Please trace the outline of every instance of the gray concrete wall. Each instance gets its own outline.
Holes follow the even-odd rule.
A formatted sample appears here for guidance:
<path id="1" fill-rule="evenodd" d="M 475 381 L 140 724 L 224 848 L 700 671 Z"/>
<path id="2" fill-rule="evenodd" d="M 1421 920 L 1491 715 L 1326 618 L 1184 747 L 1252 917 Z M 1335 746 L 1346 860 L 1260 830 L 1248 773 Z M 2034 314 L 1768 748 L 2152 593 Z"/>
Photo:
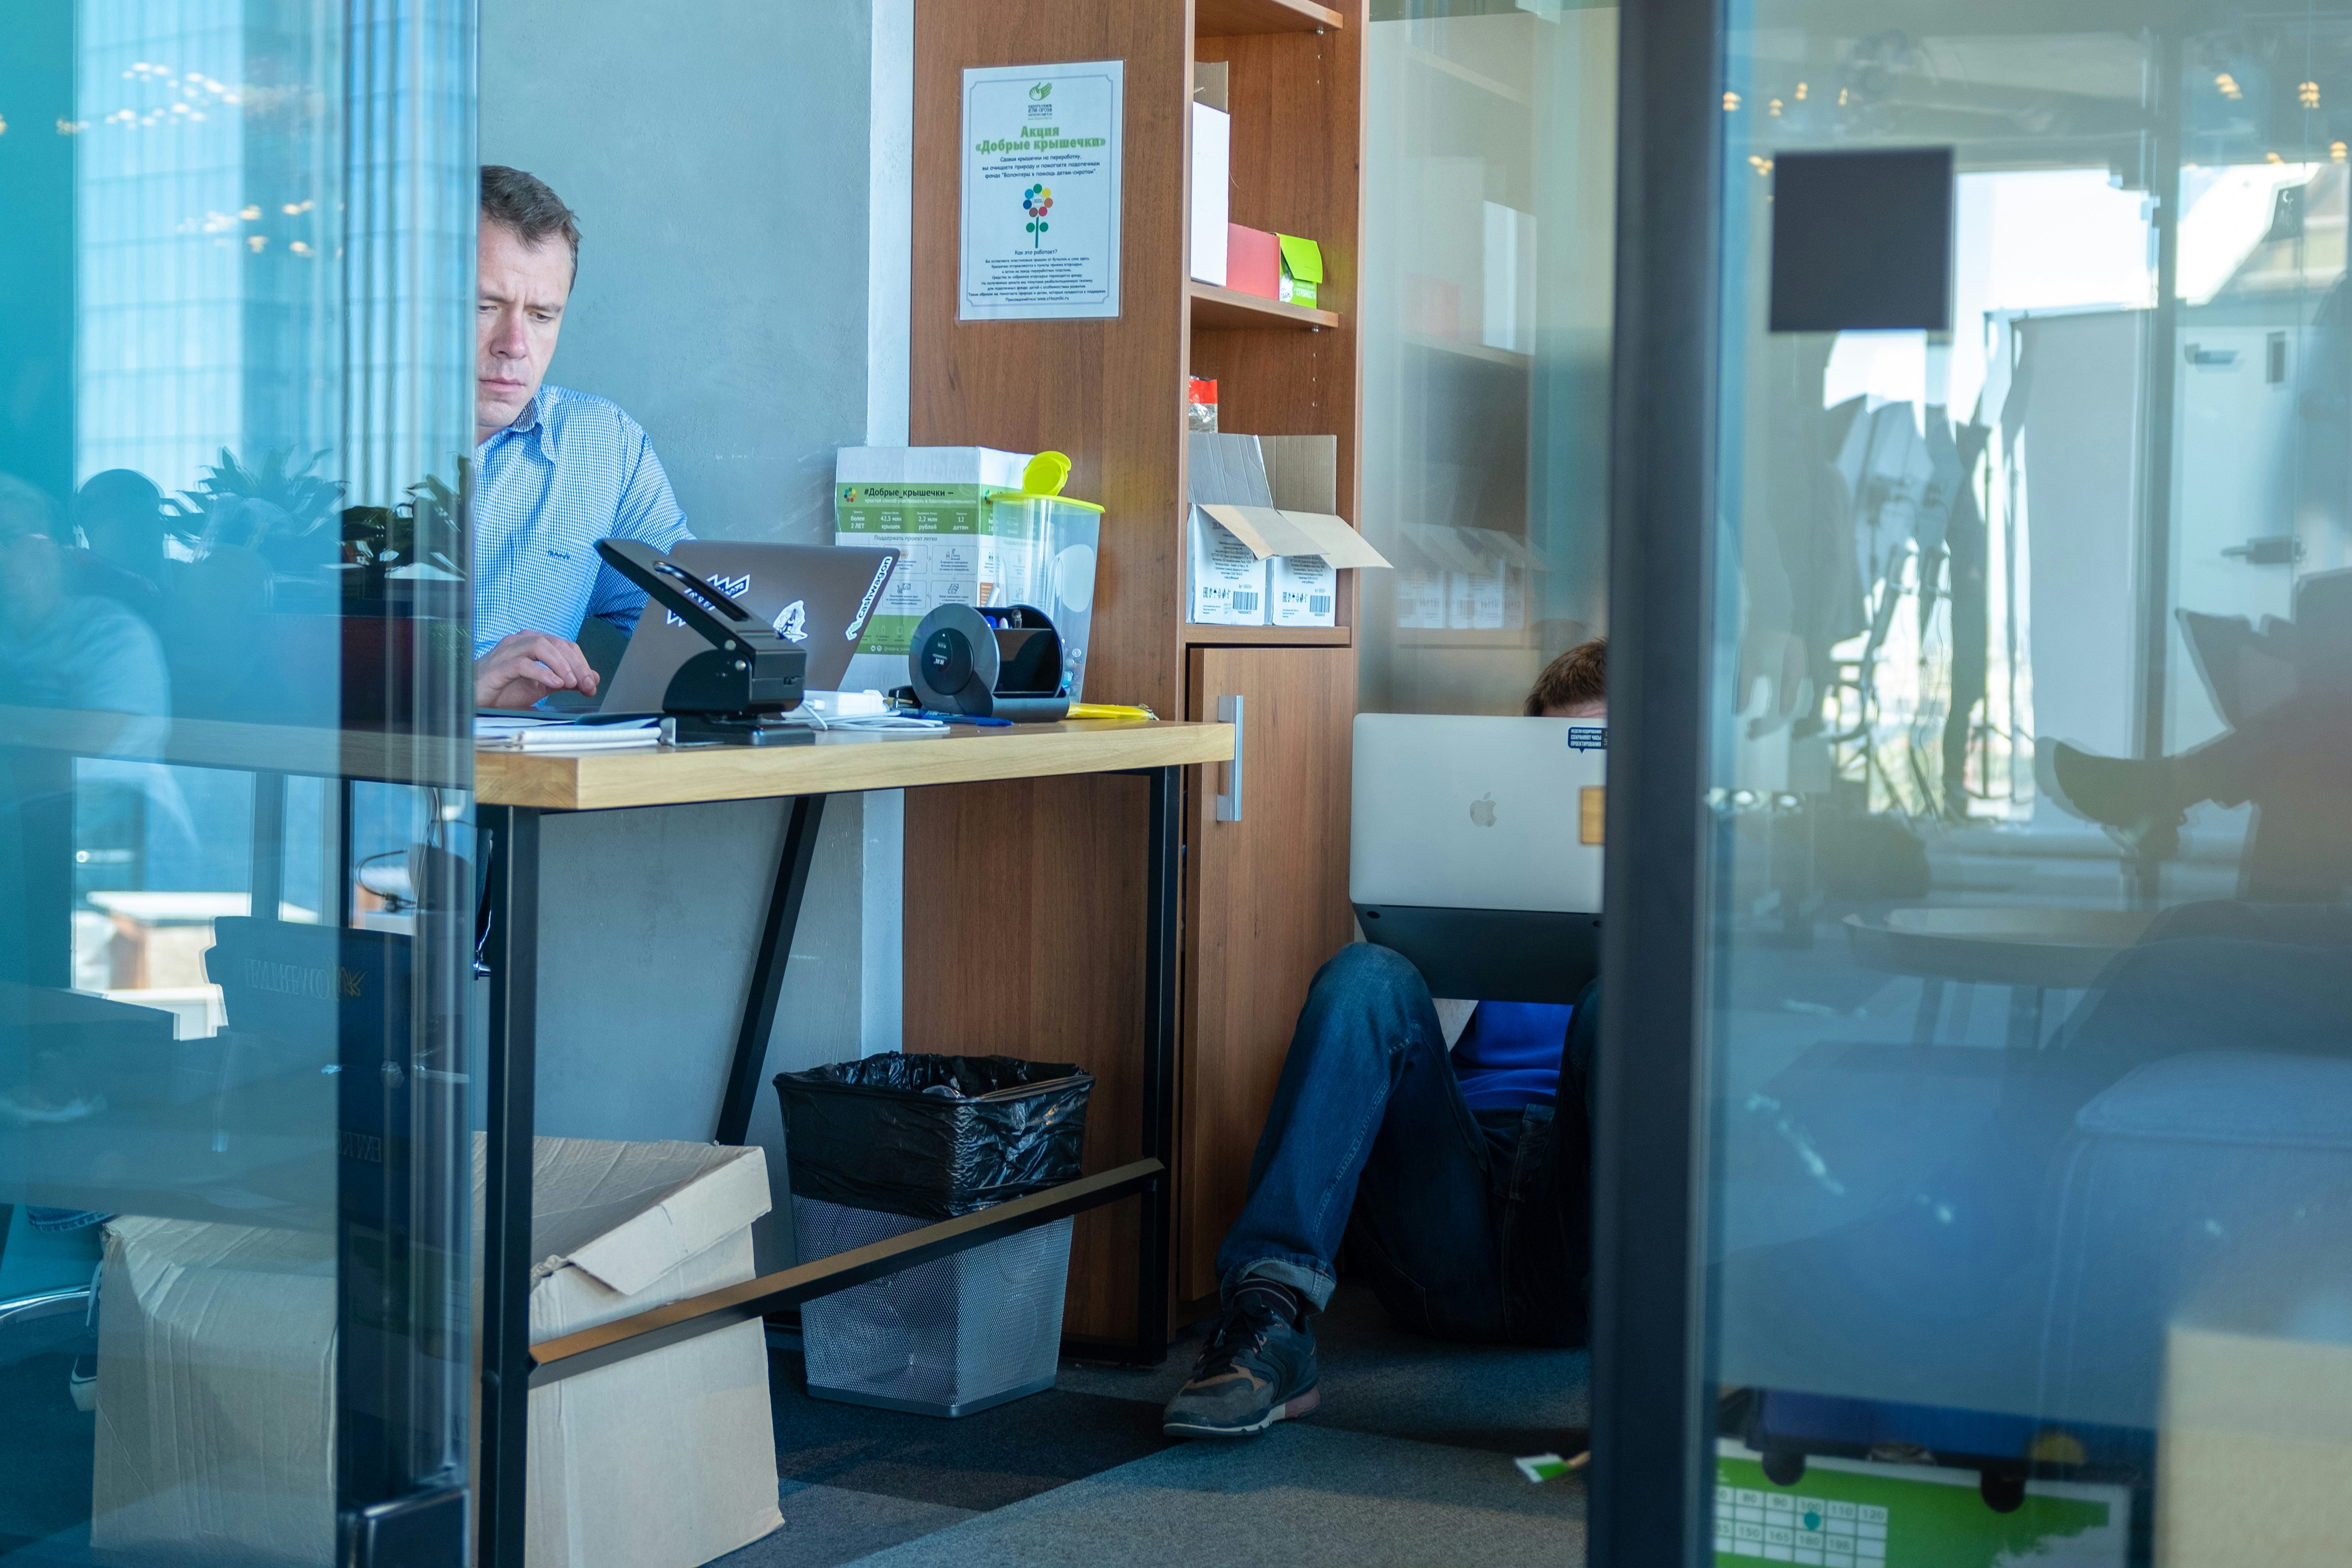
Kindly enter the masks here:
<path id="1" fill-rule="evenodd" d="M 630 0 L 482 0 L 479 149 L 483 161 L 520 166 L 547 181 L 578 214 L 583 233 L 580 271 L 550 380 L 618 401 L 648 430 L 698 536 L 830 543 L 833 452 L 866 439 L 871 5 L 866 0 L 719 0 L 682 9 Z"/>
<path id="2" fill-rule="evenodd" d="M 588 1138 L 710 1140 L 787 816 L 788 802 L 749 801 L 547 817 L 543 830 L 538 1117 L 541 1133 Z M 781 1149 L 778 1106 L 765 1081 L 776 1072 L 859 1057 L 863 947 L 856 894 L 864 847 L 862 795 L 829 798 L 753 1121 L 753 1141 Z"/>
<path id="3" fill-rule="evenodd" d="M 537 173 L 578 212 L 583 231 L 581 271 L 550 380 L 614 399 L 647 429 L 697 535 L 824 544 L 832 540 L 831 477 L 838 446 L 904 438 L 911 0 L 712 0 L 686 13 L 629 0 L 482 0 L 480 156 Z M 755 802 L 550 819 L 543 842 L 539 1131 L 547 1134 L 615 1139 L 709 1139 L 785 817 L 783 802 Z M 829 802 L 763 1077 L 898 1046 L 901 802 L 895 792 Z M 763 1088 L 751 1133 L 769 1151 L 780 1208 L 785 1196 L 777 1103 Z M 765 1264 L 790 1256 L 788 1224 L 762 1240 Z"/>

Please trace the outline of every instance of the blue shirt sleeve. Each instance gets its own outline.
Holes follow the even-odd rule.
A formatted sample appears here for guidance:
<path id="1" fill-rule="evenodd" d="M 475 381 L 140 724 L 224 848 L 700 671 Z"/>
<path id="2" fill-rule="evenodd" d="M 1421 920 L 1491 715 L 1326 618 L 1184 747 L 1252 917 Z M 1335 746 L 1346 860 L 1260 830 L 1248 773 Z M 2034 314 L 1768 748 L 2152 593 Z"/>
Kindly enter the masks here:
<path id="1" fill-rule="evenodd" d="M 629 426 L 633 446 L 610 536 L 641 541 L 666 552 L 692 535 L 648 436 L 632 422 Z M 647 600 L 645 593 L 601 560 L 588 613 L 632 634 Z"/>

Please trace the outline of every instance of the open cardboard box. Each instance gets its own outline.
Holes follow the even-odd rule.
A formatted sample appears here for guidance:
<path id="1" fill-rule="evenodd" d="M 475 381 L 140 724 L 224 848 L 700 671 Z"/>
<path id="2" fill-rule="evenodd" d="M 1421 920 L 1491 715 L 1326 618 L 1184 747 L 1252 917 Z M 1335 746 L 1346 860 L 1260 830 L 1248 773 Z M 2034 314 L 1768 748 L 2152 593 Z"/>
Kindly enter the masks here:
<path id="1" fill-rule="evenodd" d="M 102 1550 L 166 1550 L 174 1561 L 331 1565 L 336 1559 L 333 1486 L 336 1265 L 332 1234 L 158 1218 L 121 1218 L 109 1225 L 101 1290 L 92 1545 Z M 535 1390 L 529 1398 L 528 1563 L 534 1568 L 692 1568 L 766 1535 L 781 1525 L 763 1326 L 754 1320 Z M 772 1205 L 761 1148 L 540 1138 L 535 1144 L 530 1336 L 535 1343 L 753 1277 L 751 1224 Z M 476 1141 L 475 1229 L 480 1228 L 485 1173 Z"/>
<path id="2" fill-rule="evenodd" d="M 1290 626 L 1335 626 L 1337 572 L 1349 568 L 1387 567 L 1390 563 L 1336 511 L 1337 441 L 1330 436 L 1255 437 L 1193 434 L 1190 451 L 1192 516 L 1189 531 L 1192 591 L 1189 618 L 1197 623 Z M 1254 590 L 1254 602 L 1246 612 L 1238 603 Z"/>

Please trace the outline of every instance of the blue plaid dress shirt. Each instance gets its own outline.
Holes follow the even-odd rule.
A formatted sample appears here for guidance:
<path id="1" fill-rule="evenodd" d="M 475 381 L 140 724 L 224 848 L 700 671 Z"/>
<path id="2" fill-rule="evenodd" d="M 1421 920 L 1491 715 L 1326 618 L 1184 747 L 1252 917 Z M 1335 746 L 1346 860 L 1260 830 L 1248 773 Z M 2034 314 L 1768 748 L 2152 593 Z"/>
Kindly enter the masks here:
<path id="1" fill-rule="evenodd" d="M 477 447 L 471 510 L 475 658 L 478 658 L 509 634 L 533 630 L 570 638 L 592 615 L 633 633 L 646 595 L 603 562 L 593 547 L 606 537 L 635 538 L 665 551 L 691 536 L 649 437 L 629 416 L 606 399 L 544 384 L 513 424 L 495 432 Z"/>

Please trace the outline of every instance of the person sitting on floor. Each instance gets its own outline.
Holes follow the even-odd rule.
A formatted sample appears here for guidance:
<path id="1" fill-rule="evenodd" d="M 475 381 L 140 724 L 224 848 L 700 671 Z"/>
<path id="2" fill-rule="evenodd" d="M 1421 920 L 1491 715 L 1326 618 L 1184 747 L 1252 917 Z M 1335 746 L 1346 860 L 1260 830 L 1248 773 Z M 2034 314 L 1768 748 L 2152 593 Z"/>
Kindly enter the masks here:
<path id="1" fill-rule="evenodd" d="M 1309 1319 L 1330 1300 L 1342 1232 L 1382 1305 L 1403 1325 L 1442 1339 L 1556 1346 L 1586 1342 L 1591 1128 L 1584 1100 L 1598 1015 L 1591 986 L 1576 1005 L 1480 1002 L 1450 1053 L 1434 1004 L 1418 970 L 1393 951 L 1354 942 L 1318 971 L 1300 1016 L 1249 1176 L 1247 1201 L 1216 1256 L 1223 1311 L 1189 1379 L 1165 1408 L 1162 1430 L 1171 1436 L 1244 1436 L 1317 1408 L 1318 1374 Z M 1529 716 L 1591 719 L 1604 716 L 1605 642 L 1572 647 L 1544 669 L 1525 704 Z"/>

